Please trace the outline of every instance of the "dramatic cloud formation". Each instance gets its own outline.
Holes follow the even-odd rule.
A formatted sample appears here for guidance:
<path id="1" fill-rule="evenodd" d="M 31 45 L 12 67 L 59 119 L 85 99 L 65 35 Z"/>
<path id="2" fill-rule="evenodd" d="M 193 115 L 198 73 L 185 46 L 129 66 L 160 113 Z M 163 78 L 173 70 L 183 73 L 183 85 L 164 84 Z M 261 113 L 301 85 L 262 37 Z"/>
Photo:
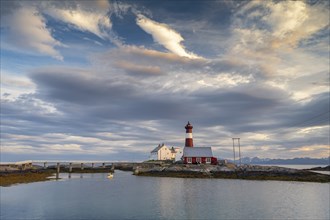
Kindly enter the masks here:
<path id="1" fill-rule="evenodd" d="M 265 5 L 271 12 L 267 21 L 267 23 L 271 25 L 273 33 L 274 38 L 271 42 L 272 46 L 276 48 L 281 47 L 288 47 L 286 46 L 296 47 L 298 43 L 302 40 L 307 38 L 322 29 L 329 25 L 329 15 L 327 10 L 321 6 L 311 7 L 302 1 L 297 1 L 293 2 L 280 2 L 278 3 L 268 2 Z"/>
<path id="2" fill-rule="evenodd" d="M 104 39 L 109 37 L 109 32 L 112 26 L 112 24 L 108 15 L 110 9 L 110 5 L 108 1 L 104 0 L 101 0 L 92 2 L 86 1 L 78 1 L 72 6 L 68 8 L 58 7 L 54 5 L 51 7 L 45 7 L 45 12 L 56 19 L 72 25 L 77 28 L 83 31 L 88 31 Z"/>
<path id="3" fill-rule="evenodd" d="M 184 40 L 181 35 L 169 27 L 165 24 L 159 23 L 151 20 L 140 14 L 139 14 L 137 18 L 137 25 L 139 25 L 143 30 L 152 35 L 155 41 L 162 45 L 167 49 L 172 52 L 180 56 L 191 58 L 199 58 L 198 56 L 192 53 L 186 51 L 181 42 Z"/>
<path id="4" fill-rule="evenodd" d="M 53 38 L 50 29 L 47 28 L 44 17 L 41 15 L 35 7 L 19 7 L 14 13 L 2 16 L 1 27 L 5 28 L 5 31 L 9 31 L 6 37 L 6 43 L 18 50 L 24 49 L 26 53 L 27 52 L 36 52 L 41 54 L 50 56 L 56 59 L 63 60 L 63 58 L 59 51 L 54 47 L 63 46 L 60 42 Z"/>
<path id="5" fill-rule="evenodd" d="M 35 1 L 29 5 L 24 1 L 1 4 L 1 42 L 2 48 L 1 63 L 1 160 L 50 159 L 77 159 L 146 160 L 154 147 L 163 142 L 168 145 L 182 147 L 184 140 L 184 125 L 189 120 L 194 126 L 194 143 L 198 146 L 212 146 L 217 157 L 232 158 L 232 137 L 241 137 L 242 156 L 278 158 L 309 157 L 327 157 L 329 152 L 329 58 L 328 50 L 329 34 L 329 3 L 322 1 L 311 3 L 303 1 L 209 1 L 192 4 L 188 2 L 138 1 L 134 3 L 115 1 Z"/>

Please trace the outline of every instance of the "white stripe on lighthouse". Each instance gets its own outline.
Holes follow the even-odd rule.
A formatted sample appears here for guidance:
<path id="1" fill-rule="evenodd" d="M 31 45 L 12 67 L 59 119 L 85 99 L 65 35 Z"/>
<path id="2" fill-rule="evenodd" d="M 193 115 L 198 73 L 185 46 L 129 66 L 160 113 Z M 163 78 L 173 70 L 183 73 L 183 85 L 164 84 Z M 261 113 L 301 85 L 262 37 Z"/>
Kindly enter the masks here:
<path id="1" fill-rule="evenodd" d="M 192 133 L 186 133 L 186 138 L 193 138 L 192 135 Z"/>

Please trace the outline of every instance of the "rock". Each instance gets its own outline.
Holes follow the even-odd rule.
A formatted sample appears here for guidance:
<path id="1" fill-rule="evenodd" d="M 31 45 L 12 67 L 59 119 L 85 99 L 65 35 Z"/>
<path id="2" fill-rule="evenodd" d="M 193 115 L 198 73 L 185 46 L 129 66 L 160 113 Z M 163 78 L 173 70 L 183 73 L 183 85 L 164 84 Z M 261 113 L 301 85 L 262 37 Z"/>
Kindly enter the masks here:
<path id="1" fill-rule="evenodd" d="M 288 168 L 272 166 L 245 165 L 240 167 L 223 165 L 209 165 L 201 164 L 197 165 L 189 164 L 174 164 L 166 166 L 146 166 L 142 164 L 134 169 L 134 175 L 149 176 L 175 177 L 190 178 L 215 178 L 238 179 L 261 180 L 275 180 L 298 181 L 325 182 L 330 182 L 330 176 L 319 174 L 314 173 L 307 171 L 299 170 Z"/>
<path id="2" fill-rule="evenodd" d="M 321 171 L 330 171 L 330 165 L 323 167 L 315 167 L 308 170 Z"/>

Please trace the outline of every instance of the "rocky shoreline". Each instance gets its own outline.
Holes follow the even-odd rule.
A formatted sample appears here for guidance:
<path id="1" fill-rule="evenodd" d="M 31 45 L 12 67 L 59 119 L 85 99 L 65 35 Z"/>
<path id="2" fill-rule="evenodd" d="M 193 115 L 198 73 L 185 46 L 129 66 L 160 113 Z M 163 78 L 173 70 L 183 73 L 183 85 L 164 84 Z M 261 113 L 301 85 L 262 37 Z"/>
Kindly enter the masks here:
<path id="1" fill-rule="evenodd" d="M 208 178 L 231 179 L 262 180 L 297 181 L 326 183 L 330 182 L 330 175 L 322 174 L 314 172 L 312 171 L 329 171 L 329 166 L 325 167 L 318 167 L 307 170 L 302 170 L 273 166 L 248 165 L 238 166 L 231 164 L 213 165 L 197 164 L 175 164 L 160 162 L 152 163 L 145 162 L 141 163 L 126 163 L 114 164 L 114 167 L 109 166 L 105 167 L 86 167 L 82 170 L 81 168 L 73 168 L 71 173 L 102 173 L 115 172 L 113 170 L 132 171 L 134 175 L 139 176 L 169 177 L 186 178 Z M 50 180 L 51 176 L 55 175 L 56 171 L 55 167 L 50 167 L 46 169 L 39 167 L 34 167 L 24 171 L 16 169 L 3 171 L 0 172 L 0 186 L 8 186 L 21 183 L 27 183 Z M 63 172 L 69 172 L 69 168 L 64 166 L 59 169 Z"/>
<path id="2" fill-rule="evenodd" d="M 4 172 L 0 172 L 0 186 L 4 187 L 6 186 L 10 186 L 15 184 L 28 183 L 44 181 L 48 181 L 52 179 L 49 178 L 54 175 L 54 171 L 50 170 L 30 169 L 30 170 L 21 171 L 17 170 L 8 171 Z"/>
<path id="3" fill-rule="evenodd" d="M 15 184 L 30 183 L 34 182 L 47 181 L 51 180 L 56 178 L 50 178 L 56 175 L 56 166 L 52 165 L 45 169 L 40 166 L 34 166 L 30 168 L 23 170 L 19 168 L 15 168 L 10 166 L 6 167 L 0 167 L 0 186 L 3 187 L 10 186 Z M 126 171 L 133 171 L 134 167 L 142 163 L 121 163 L 114 166 L 115 167 L 109 166 L 101 167 L 85 167 L 82 170 L 81 167 L 73 167 L 70 173 L 105 173 L 114 172 L 114 168 L 115 169 Z M 60 165 L 60 173 L 69 173 L 70 171 L 68 165 Z"/>
<path id="4" fill-rule="evenodd" d="M 323 167 L 315 167 L 307 170 L 320 171 L 330 171 L 330 165 Z"/>
<path id="5" fill-rule="evenodd" d="M 302 170 L 287 168 L 272 166 L 245 165 L 238 167 L 232 164 L 221 165 L 190 165 L 176 164 L 172 165 L 152 166 L 154 167 L 146 166 L 141 165 L 134 168 L 133 174 L 139 176 L 146 176 L 169 177 L 192 178 L 211 178 L 234 179 L 259 180 L 268 180 L 291 181 L 316 182 L 327 183 L 325 182 L 330 182 L 330 176 L 328 175 L 311 172 L 306 170 Z"/>

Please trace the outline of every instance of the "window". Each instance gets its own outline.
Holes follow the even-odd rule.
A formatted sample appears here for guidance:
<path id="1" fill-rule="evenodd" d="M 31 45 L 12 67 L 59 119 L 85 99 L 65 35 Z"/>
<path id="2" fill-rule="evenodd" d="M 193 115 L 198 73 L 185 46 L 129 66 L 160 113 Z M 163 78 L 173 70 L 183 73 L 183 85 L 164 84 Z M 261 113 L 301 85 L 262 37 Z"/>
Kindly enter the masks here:
<path id="1" fill-rule="evenodd" d="M 206 158 L 206 163 L 211 163 L 211 158 Z"/>
<path id="2" fill-rule="evenodd" d="M 187 158 L 187 163 L 192 163 L 192 158 L 190 157 Z"/>
<path id="3" fill-rule="evenodd" d="M 201 163 L 201 158 L 197 157 L 196 159 L 196 163 Z"/>

